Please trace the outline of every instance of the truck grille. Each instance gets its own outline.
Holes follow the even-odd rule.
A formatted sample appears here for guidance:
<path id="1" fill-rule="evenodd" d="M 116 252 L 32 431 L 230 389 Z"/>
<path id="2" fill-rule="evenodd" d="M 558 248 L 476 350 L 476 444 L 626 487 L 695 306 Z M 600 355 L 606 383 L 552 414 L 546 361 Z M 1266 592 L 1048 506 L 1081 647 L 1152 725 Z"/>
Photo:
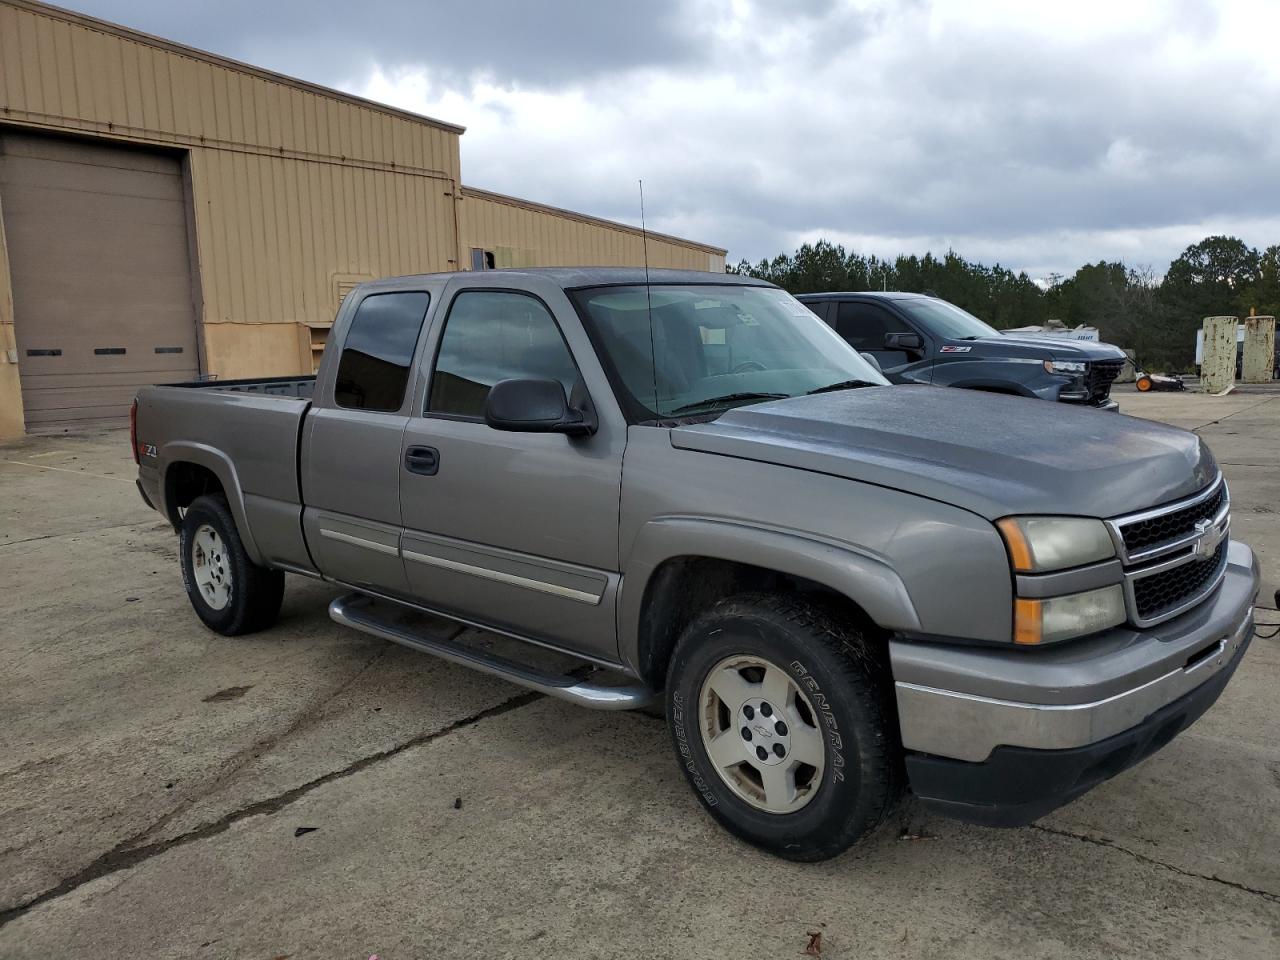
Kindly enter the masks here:
<path id="1" fill-rule="evenodd" d="M 1188 600 L 1208 592 L 1206 587 L 1214 582 L 1225 566 L 1227 546 L 1225 539 L 1208 560 L 1200 559 L 1174 566 L 1161 572 L 1137 578 L 1133 582 L 1133 596 L 1137 618 L 1141 621 L 1152 621 L 1161 619 L 1163 614 L 1181 609 Z"/>
<path id="2" fill-rule="evenodd" d="M 1219 483 L 1207 498 L 1186 507 L 1140 520 L 1121 527 L 1121 531 L 1125 548 L 1129 553 L 1136 553 L 1147 548 L 1181 539 L 1193 533 L 1197 522 L 1201 520 L 1212 519 L 1216 516 L 1226 500 L 1225 485 Z"/>
<path id="3" fill-rule="evenodd" d="M 1108 399 L 1111 386 L 1121 371 L 1125 361 L 1121 360 L 1103 360 L 1089 362 L 1085 385 L 1089 395 L 1089 403 L 1100 404 Z"/>
<path id="4" fill-rule="evenodd" d="M 1218 587 L 1226 570 L 1230 525 L 1230 496 L 1221 474 L 1208 487 L 1192 497 L 1106 522 L 1119 549 L 1124 571 L 1124 583 L 1130 623 L 1143 627 L 1154 625 L 1182 613 L 1206 599 Z"/>

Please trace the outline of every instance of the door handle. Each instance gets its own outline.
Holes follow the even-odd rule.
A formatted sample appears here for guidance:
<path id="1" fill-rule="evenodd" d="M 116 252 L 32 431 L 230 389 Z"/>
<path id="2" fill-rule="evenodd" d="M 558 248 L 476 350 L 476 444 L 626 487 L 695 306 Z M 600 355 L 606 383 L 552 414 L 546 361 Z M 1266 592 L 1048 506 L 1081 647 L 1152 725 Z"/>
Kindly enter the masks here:
<path id="1" fill-rule="evenodd" d="M 434 447 L 422 446 L 411 446 L 406 449 L 405 456 L 405 466 L 408 471 L 422 475 L 435 475 L 438 471 L 440 459 L 438 450 Z"/>

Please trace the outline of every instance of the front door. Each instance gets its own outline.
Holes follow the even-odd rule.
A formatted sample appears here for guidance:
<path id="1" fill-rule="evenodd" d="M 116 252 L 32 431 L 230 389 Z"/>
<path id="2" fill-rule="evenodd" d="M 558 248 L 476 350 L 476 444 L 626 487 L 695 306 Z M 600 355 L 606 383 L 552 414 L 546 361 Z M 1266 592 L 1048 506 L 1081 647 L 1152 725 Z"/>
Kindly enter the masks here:
<path id="1" fill-rule="evenodd" d="M 835 328 L 840 335 L 860 352 L 874 356 L 882 371 L 894 383 L 927 383 L 931 381 L 932 362 L 927 356 L 928 340 L 921 335 L 921 350 L 888 349 L 884 337 L 891 333 L 920 333 L 895 312 L 879 304 L 866 301 L 846 301 L 839 303 L 835 320 Z"/>
<path id="2" fill-rule="evenodd" d="M 422 413 L 411 418 L 405 431 L 400 468 L 400 497 L 404 526 L 402 550 L 410 591 L 424 605 L 499 629 L 507 629 L 604 660 L 615 661 L 618 517 L 624 432 L 614 423 L 602 422 L 599 432 L 589 437 L 497 431 L 484 423 L 484 405 L 490 387 L 500 380 L 517 377 L 558 379 L 572 402 L 584 402 L 585 384 L 555 317 L 540 298 L 512 289 L 462 289 L 451 301 L 442 331 L 432 331 L 436 345 Z"/>

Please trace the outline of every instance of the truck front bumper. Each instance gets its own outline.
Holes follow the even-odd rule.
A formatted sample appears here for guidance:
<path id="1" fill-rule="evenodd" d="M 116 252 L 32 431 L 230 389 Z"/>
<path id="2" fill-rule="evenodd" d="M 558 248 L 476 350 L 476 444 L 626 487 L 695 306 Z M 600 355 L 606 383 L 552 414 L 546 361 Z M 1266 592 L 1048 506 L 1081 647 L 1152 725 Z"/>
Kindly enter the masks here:
<path id="1" fill-rule="evenodd" d="M 1227 573 L 1215 594 L 1189 612 L 1149 630 L 1117 629 L 1089 639 L 1031 651 L 900 641 L 890 643 L 899 717 L 911 787 L 926 806 L 960 819 L 996 826 L 1020 826 L 1048 813 L 1159 749 L 1216 702 L 1253 636 L 1253 602 L 1260 584 L 1256 558 L 1246 545 L 1234 541 L 1229 545 Z"/>

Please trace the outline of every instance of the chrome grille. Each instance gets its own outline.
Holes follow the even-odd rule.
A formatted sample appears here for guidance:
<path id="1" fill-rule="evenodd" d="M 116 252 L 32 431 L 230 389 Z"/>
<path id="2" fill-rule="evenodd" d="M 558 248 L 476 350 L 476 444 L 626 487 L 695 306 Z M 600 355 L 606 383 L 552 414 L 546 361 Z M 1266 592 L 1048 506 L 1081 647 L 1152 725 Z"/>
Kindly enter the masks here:
<path id="1" fill-rule="evenodd" d="M 1124 585 L 1130 623 L 1144 628 L 1167 620 L 1202 602 L 1219 585 L 1225 572 L 1230 529 L 1229 492 L 1220 474 L 1208 487 L 1192 497 L 1146 511 L 1106 521 L 1124 566 Z"/>
<path id="2" fill-rule="evenodd" d="M 1189 598 L 1199 597 L 1225 566 L 1227 545 L 1225 539 L 1209 559 L 1178 564 L 1154 574 L 1135 578 L 1133 582 L 1134 609 L 1139 620 L 1146 621 L 1159 620 L 1167 611 L 1180 609 Z"/>
<path id="3" fill-rule="evenodd" d="M 1211 520 L 1216 516 L 1226 500 L 1225 485 L 1217 484 L 1216 489 L 1205 499 L 1186 507 L 1128 524 L 1120 528 L 1125 548 L 1131 553 L 1180 539 L 1194 533 L 1196 522 L 1203 520 Z"/>

